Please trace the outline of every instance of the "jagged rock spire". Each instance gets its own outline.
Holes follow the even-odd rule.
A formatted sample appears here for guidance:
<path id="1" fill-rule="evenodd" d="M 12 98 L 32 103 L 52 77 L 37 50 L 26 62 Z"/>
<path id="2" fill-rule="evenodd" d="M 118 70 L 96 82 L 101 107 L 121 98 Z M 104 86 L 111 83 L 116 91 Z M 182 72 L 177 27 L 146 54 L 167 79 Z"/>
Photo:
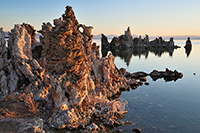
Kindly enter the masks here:
<path id="1" fill-rule="evenodd" d="M 125 36 L 130 40 L 134 39 L 132 37 L 132 35 L 130 29 L 130 28 L 129 26 L 125 32 Z"/>
<path id="2" fill-rule="evenodd" d="M 31 42 L 34 42 L 34 30 L 26 24 L 18 25 L 11 31 L 9 40 L 8 51 L 4 51 L 4 55 L 9 55 L 9 57 L 0 56 L 0 60 L 4 60 L 9 59 L 0 70 L 0 94 L 4 95 L 0 99 L 0 100 L 5 101 L 0 110 L 4 112 L 14 112 L 18 117 L 22 118 L 26 121 L 21 112 L 15 108 L 10 107 L 17 106 L 21 108 L 34 118 L 31 123 L 32 127 L 42 126 L 41 121 L 48 125 L 44 126 L 59 129 L 67 127 L 71 129 L 81 127 L 79 126 L 85 127 L 90 124 L 92 117 L 95 116 L 104 119 L 103 124 L 108 125 L 114 125 L 116 118 L 115 114 L 120 115 L 124 114 L 125 103 L 116 99 L 114 101 L 111 97 L 119 92 L 121 88 L 128 88 L 128 81 L 125 76 L 120 75 L 120 72 L 114 64 L 114 58 L 111 53 L 107 58 L 100 58 L 99 48 L 96 44 L 92 44 L 93 37 L 91 34 L 93 27 L 79 24 L 71 7 L 67 5 L 65 13 L 61 18 L 54 20 L 54 26 L 49 23 L 44 23 L 40 32 L 42 35 L 40 38 L 40 45 L 42 47 L 42 51 L 37 60 L 33 58 L 31 49 L 37 44 L 31 46 Z M 83 28 L 83 33 L 78 29 L 81 27 Z M 2 116 L 0 113 L 0 117 L 6 118 L 8 115 Z M 8 107 L 6 103 L 12 103 Z M 104 111 L 108 109 L 108 113 Z M 25 124 L 24 130 L 27 127 Z"/>

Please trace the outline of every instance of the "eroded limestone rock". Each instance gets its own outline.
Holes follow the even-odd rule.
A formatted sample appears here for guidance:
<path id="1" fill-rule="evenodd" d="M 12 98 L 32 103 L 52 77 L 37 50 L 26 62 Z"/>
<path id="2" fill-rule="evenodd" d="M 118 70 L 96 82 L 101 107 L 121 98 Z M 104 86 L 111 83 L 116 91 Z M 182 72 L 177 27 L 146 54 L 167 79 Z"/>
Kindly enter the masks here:
<path id="1" fill-rule="evenodd" d="M 7 53 L 6 55 L 7 51 L 6 46 L 5 35 L 3 31 L 3 28 L 0 28 L 0 68 L 1 70 L 4 66 L 5 68 L 5 64 L 7 61 Z"/>
<path id="2" fill-rule="evenodd" d="M 31 37 L 31 42 L 32 44 L 36 43 L 36 32 L 35 34 L 36 31 L 33 26 L 32 26 L 29 24 L 24 23 L 22 24 L 28 32 Z"/>
<path id="3" fill-rule="evenodd" d="M 95 123 L 98 127 L 100 123 L 104 125 L 115 124 L 117 121 L 117 116 L 124 114 L 125 102 L 118 99 L 113 100 L 111 97 L 119 92 L 121 88 L 128 88 L 129 84 L 125 76 L 119 75 L 119 71 L 114 64 L 114 58 L 111 53 L 106 59 L 100 58 L 99 47 L 92 43 L 93 35 L 90 34 L 93 27 L 79 24 L 71 7 L 67 5 L 65 13 L 61 18 L 54 20 L 54 25 L 47 23 L 42 25 L 40 43 L 35 43 L 35 30 L 29 24 L 16 25 L 9 34 L 8 48 L 5 47 L 4 38 L 2 30 L 1 39 L 1 46 L 0 61 L 2 62 L 0 70 L 0 76 L 1 86 L 0 90 L 3 96 L 0 99 L 4 104 L 2 109 L 0 109 L 0 119 L 15 118 L 16 121 L 22 115 L 21 110 L 6 105 L 5 103 L 13 103 L 9 105 L 20 107 L 24 107 L 24 114 L 33 115 L 40 119 L 49 127 L 57 129 L 67 128 L 72 129 L 80 127 L 86 127 L 89 123 L 93 121 L 94 117 L 101 119 L 99 123 Z M 81 27 L 84 31 L 79 31 Z"/>
<path id="4" fill-rule="evenodd" d="M 107 40 L 107 37 L 103 34 L 102 33 L 101 44 L 103 49 L 109 49 L 107 50 L 112 49 L 124 49 L 128 48 L 133 47 L 133 39 L 131 34 L 130 27 L 128 27 L 124 34 L 118 37 L 114 37 L 111 42 L 110 44 Z"/>

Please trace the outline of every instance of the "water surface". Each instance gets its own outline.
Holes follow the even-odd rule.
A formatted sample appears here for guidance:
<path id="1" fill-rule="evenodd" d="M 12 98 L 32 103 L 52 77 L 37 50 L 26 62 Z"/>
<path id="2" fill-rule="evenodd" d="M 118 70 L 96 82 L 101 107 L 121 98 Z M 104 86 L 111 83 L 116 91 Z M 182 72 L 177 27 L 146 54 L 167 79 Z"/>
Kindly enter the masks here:
<path id="1" fill-rule="evenodd" d="M 166 67 L 172 70 L 177 70 L 183 73 L 183 78 L 176 81 L 166 82 L 162 79 L 160 79 L 155 82 L 148 76 L 149 87 L 144 85 L 134 90 L 127 92 L 122 93 L 121 97 L 127 100 L 128 102 L 126 109 L 129 113 L 125 117 L 123 120 L 133 121 L 133 125 L 122 126 L 116 129 L 122 129 L 127 132 L 131 132 L 134 127 L 142 129 L 143 132 L 185 133 L 192 132 L 200 132 L 200 66 L 200 40 L 192 40 L 192 49 L 188 55 L 185 50 L 184 46 L 185 44 L 185 40 L 175 40 L 176 45 L 182 46 L 180 48 L 175 50 L 171 53 L 165 52 L 160 55 L 150 52 L 149 52 L 147 58 L 145 54 L 137 55 L 139 54 L 131 54 L 127 52 L 122 54 L 128 56 L 128 58 L 116 56 L 115 63 L 118 68 L 124 67 L 130 72 L 144 71 L 148 73 L 155 69 L 160 70 L 165 70 Z M 100 45 L 100 40 L 95 38 L 96 43 Z"/>

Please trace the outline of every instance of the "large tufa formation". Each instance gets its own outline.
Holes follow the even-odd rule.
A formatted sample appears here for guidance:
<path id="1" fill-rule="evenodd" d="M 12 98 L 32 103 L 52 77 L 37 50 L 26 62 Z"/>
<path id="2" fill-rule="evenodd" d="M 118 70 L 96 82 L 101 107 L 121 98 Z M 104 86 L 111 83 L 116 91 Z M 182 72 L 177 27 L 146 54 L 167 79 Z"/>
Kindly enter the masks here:
<path id="1" fill-rule="evenodd" d="M 142 49 L 140 48 L 147 49 L 158 49 L 156 48 L 163 49 L 170 49 L 170 50 L 175 48 L 179 48 L 178 46 L 174 45 L 174 41 L 171 37 L 169 41 L 165 41 L 162 37 L 157 38 L 151 41 L 150 42 L 149 37 L 147 34 L 143 39 L 141 36 L 133 38 L 131 34 L 130 28 L 128 27 L 124 34 L 118 37 L 114 37 L 111 41 L 110 43 L 106 42 L 107 41 L 102 41 L 101 45 L 104 50 L 107 49 L 107 50 L 118 49 L 123 50 L 129 48 L 135 48 Z M 106 40 L 107 38 L 106 36 L 102 34 L 102 36 L 101 40 Z"/>
<path id="2" fill-rule="evenodd" d="M 54 19 L 54 27 L 49 23 L 42 25 L 40 43 L 35 43 L 35 30 L 28 24 L 16 25 L 9 35 L 8 47 L 5 46 L 4 34 L 1 28 L 0 53 L 0 94 L 2 95 L 1 99 L 0 117 L 4 119 L 11 118 L 23 118 L 27 115 L 31 115 L 34 119 L 32 125 L 36 130 L 39 126 L 43 129 L 43 121 L 49 127 L 59 129 L 67 127 L 71 129 L 80 127 L 85 128 L 89 123 L 94 122 L 95 124 L 94 118 L 99 118 L 97 125 L 114 125 L 117 121 L 117 117 L 123 114 L 124 112 L 125 103 L 118 99 L 112 100 L 112 96 L 119 92 L 121 88 L 128 88 L 128 81 L 124 76 L 120 76 L 119 72 L 114 63 L 114 57 L 110 54 L 107 59 L 100 58 L 99 47 L 92 43 L 93 36 L 91 34 L 92 27 L 79 24 L 71 7 L 67 6 L 65 12 L 60 19 Z M 23 130 L 27 130 L 27 126 L 25 123 Z M 21 110 L 11 107 L 13 106 L 21 108 Z M 83 33 L 78 29 L 83 28 Z"/>

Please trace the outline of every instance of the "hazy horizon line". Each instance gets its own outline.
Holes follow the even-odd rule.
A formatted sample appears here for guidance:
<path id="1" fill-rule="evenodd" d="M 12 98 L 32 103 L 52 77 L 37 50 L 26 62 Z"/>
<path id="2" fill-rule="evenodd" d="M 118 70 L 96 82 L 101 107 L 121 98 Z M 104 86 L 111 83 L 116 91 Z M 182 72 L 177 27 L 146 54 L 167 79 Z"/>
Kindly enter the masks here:
<path id="1" fill-rule="evenodd" d="M 200 41 L 200 35 L 149 35 L 149 37 L 150 39 L 158 37 L 161 37 L 166 39 L 167 38 L 171 38 L 172 37 L 176 39 L 177 38 L 187 39 L 189 37 L 192 39 L 199 39 Z M 107 35 L 103 34 L 109 39 L 112 39 L 114 37 L 119 37 L 120 35 L 111 34 Z M 101 34 L 96 34 L 98 35 L 94 35 L 94 39 L 100 39 L 101 38 Z M 132 36 L 134 37 L 138 37 L 141 36 L 143 38 L 146 36 L 144 35 L 137 35 L 133 34 Z"/>
<path id="2" fill-rule="evenodd" d="M 158 37 L 162 37 L 166 39 L 167 38 L 173 37 L 174 38 L 187 39 L 187 37 L 190 37 L 192 39 L 200 39 L 200 35 L 148 35 L 150 39 Z M 112 39 L 114 37 L 118 37 L 121 35 L 113 34 L 107 34 L 109 35 L 103 34 L 109 39 Z M 101 34 L 102 34 L 104 33 L 102 33 L 94 35 L 94 39 L 101 39 Z M 146 34 L 145 35 L 137 35 L 133 34 L 132 36 L 135 37 L 137 37 L 142 36 L 140 37 L 144 38 Z M 6 37 L 8 37 L 8 32 L 10 31 L 4 31 Z M 40 33 L 36 32 L 36 35 L 40 35 Z"/>

